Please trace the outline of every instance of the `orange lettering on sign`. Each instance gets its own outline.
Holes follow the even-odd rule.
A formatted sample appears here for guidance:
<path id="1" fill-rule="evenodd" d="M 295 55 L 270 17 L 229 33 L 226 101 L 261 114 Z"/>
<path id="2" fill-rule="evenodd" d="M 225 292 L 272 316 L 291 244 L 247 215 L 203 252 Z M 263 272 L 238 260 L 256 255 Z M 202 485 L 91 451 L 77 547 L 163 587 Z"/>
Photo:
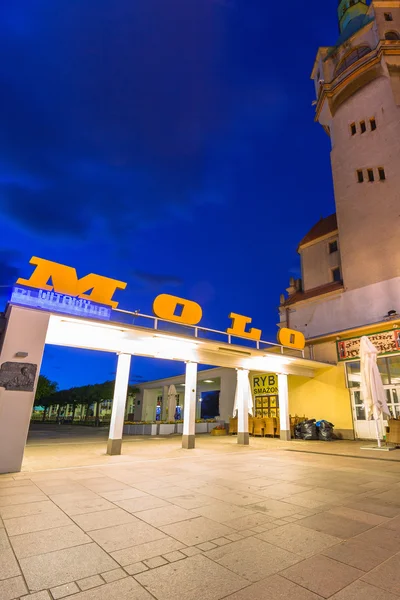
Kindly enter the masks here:
<path id="1" fill-rule="evenodd" d="M 202 309 L 199 304 L 193 301 L 167 294 L 162 294 L 157 296 L 153 304 L 153 312 L 158 318 L 183 324 L 192 325 L 196 325 L 201 321 L 202 315 Z M 178 309 L 180 309 L 180 314 L 176 314 Z"/>
<path id="2" fill-rule="evenodd" d="M 126 289 L 127 283 L 117 280 L 112 279 L 92 273 L 78 280 L 76 269 L 71 267 L 36 257 L 32 257 L 29 263 L 37 266 L 29 279 L 18 278 L 17 284 L 49 291 L 53 290 L 58 293 L 89 300 L 98 303 L 110 306 L 115 309 L 118 305 L 118 302 L 113 301 L 112 298 L 117 289 Z"/>
<path id="3" fill-rule="evenodd" d="M 305 347 L 305 337 L 302 333 L 298 331 L 285 328 L 281 328 L 278 332 L 278 341 L 281 345 L 295 349 L 299 350 L 303 350 Z"/>
<path id="4" fill-rule="evenodd" d="M 246 331 L 246 326 L 252 323 L 252 319 L 248 317 L 234 313 L 230 313 L 229 317 L 232 321 L 231 327 L 226 330 L 227 333 L 231 335 L 248 339 L 259 341 L 261 338 L 262 330 L 252 328 L 248 331 Z"/>

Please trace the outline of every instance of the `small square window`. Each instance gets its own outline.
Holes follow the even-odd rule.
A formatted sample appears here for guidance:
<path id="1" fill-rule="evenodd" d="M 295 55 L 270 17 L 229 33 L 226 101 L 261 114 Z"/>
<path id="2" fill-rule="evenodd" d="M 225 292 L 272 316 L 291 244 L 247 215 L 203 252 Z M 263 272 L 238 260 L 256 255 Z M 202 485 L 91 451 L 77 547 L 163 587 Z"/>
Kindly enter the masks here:
<path id="1" fill-rule="evenodd" d="M 341 280 L 341 271 L 339 267 L 332 269 L 332 278 L 334 282 L 340 282 Z"/>
<path id="2" fill-rule="evenodd" d="M 337 240 L 334 241 L 329 243 L 329 254 L 332 254 L 338 251 L 338 244 Z"/>
<path id="3" fill-rule="evenodd" d="M 374 174 L 373 169 L 367 169 L 368 177 L 369 182 L 374 182 Z"/>
<path id="4" fill-rule="evenodd" d="M 370 121 L 370 123 L 371 131 L 375 131 L 377 127 L 375 118 L 371 118 Z"/>
<path id="5" fill-rule="evenodd" d="M 361 134 L 365 133 L 366 131 L 366 125 L 365 121 L 361 121 L 360 124 Z"/>
<path id="6" fill-rule="evenodd" d="M 380 181 L 384 181 L 386 178 L 386 176 L 384 168 L 380 167 L 381 168 L 378 168 L 379 177 Z"/>
<path id="7" fill-rule="evenodd" d="M 393 21 L 393 18 L 392 13 L 384 13 L 385 22 L 386 21 Z"/>
<path id="8" fill-rule="evenodd" d="M 350 125 L 351 135 L 354 136 L 357 132 L 357 130 L 356 125 L 357 124 L 353 123 Z"/>
<path id="9" fill-rule="evenodd" d="M 357 178 L 359 183 L 362 183 L 364 181 L 364 177 L 363 172 L 362 170 L 357 170 Z"/>

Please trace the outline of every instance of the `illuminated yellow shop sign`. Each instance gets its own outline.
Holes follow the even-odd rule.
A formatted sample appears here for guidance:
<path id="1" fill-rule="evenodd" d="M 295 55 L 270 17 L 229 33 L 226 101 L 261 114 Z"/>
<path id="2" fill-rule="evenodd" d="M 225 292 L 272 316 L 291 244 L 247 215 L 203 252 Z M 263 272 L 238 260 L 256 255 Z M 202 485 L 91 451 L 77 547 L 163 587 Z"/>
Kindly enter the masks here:
<path id="1" fill-rule="evenodd" d="M 252 385 L 253 393 L 254 397 L 265 395 L 274 394 L 278 394 L 278 378 L 277 374 L 271 373 L 256 375 L 252 377 Z"/>
<path id="2" fill-rule="evenodd" d="M 110 310 L 118 307 L 118 303 L 112 299 L 118 289 L 125 290 L 127 283 L 92 273 L 79 279 L 75 268 L 33 256 L 29 262 L 36 267 L 29 279 L 18 278 L 17 285 L 32 289 L 39 290 L 36 306 L 49 309 L 51 307 L 76 314 L 89 314 L 106 318 L 110 318 Z M 157 318 L 182 324 L 195 326 L 199 324 L 202 318 L 202 307 L 194 301 L 167 294 L 161 294 L 156 297 L 153 304 L 153 312 Z M 229 335 L 256 341 L 261 341 L 262 330 L 251 327 L 252 318 L 235 313 L 230 313 L 231 325 L 226 331 Z M 301 333 L 287 329 L 280 329 L 278 336 L 279 342 L 283 345 L 302 350 L 305 346 L 305 339 Z M 35 306 L 24 297 L 26 289 L 22 288 L 14 288 L 13 298 L 18 298 L 18 303 L 28 306 Z M 99 309 L 97 305 L 104 307 Z"/>

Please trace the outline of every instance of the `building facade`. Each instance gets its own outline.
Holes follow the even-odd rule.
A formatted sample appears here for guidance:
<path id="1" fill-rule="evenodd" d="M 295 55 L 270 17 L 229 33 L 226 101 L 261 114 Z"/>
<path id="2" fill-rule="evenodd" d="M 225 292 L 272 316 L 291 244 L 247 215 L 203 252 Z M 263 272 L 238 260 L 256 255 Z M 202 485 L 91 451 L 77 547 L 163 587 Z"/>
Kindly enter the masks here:
<path id="1" fill-rule="evenodd" d="M 400 417 L 400 250 L 397 237 L 400 221 L 400 0 L 374 0 L 368 5 L 365 0 L 340 0 L 338 10 L 340 35 L 335 45 L 319 48 L 312 73 L 316 94 L 316 119 L 331 138 L 331 162 L 335 197 L 336 213 L 316 223 L 301 241 L 298 248 L 301 264 L 301 280 L 291 280 L 286 295 L 281 295 L 280 324 L 303 332 L 306 337 L 309 354 L 317 360 L 337 361 L 343 365 L 343 376 L 353 417 L 355 435 L 364 438 L 374 437 L 372 425 L 366 421 L 360 396 L 359 355 L 359 340 L 362 335 L 370 335 L 380 354 L 378 361 L 393 416 Z"/>

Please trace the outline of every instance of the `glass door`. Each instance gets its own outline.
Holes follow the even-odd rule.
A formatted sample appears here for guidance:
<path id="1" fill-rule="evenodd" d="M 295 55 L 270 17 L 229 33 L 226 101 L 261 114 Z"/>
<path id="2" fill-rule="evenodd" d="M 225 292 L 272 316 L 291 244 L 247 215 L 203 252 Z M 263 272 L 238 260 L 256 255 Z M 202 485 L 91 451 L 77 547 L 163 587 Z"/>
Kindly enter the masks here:
<path id="1" fill-rule="evenodd" d="M 386 389 L 388 407 L 393 418 L 400 419 L 400 386 L 396 387 L 392 386 Z"/>
<path id="2" fill-rule="evenodd" d="M 265 396 L 261 397 L 256 397 L 255 402 L 255 415 L 253 415 L 257 418 L 267 418 L 269 415 L 269 401 L 268 396 Z"/>
<path id="3" fill-rule="evenodd" d="M 351 390 L 353 412 L 356 437 L 362 439 L 376 439 L 376 427 L 373 420 L 366 420 L 365 411 L 360 390 Z M 396 418 L 400 418 L 400 386 L 385 386 L 387 404 L 392 417 Z M 382 431 L 382 420 L 379 423 L 379 429 L 381 437 L 385 434 Z M 383 426 L 386 427 L 388 423 L 387 420 L 383 420 Z"/>
<path id="4" fill-rule="evenodd" d="M 279 417 L 279 400 L 277 395 L 270 395 L 268 396 L 256 397 L 255 402 L 255 417 L 262 418 L 275 417 Z"/>

